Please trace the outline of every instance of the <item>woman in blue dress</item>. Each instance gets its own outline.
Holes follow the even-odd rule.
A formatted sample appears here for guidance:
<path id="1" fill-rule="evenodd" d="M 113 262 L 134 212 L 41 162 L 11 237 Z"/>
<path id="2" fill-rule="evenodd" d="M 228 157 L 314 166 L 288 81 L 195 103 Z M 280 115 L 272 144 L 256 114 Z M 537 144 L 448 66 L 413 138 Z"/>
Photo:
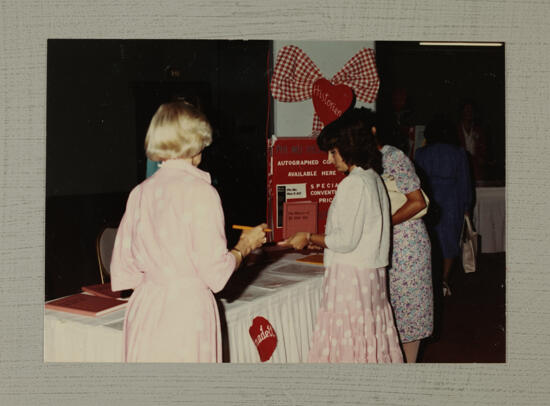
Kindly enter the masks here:
<path id="1" fill-rule="evenodd" d="M 434 221 L 433 229 L 435 238 L 443 260 L 443 268 L 442 279 L 444 296 L 450 295 L 449 277 L 454 262 L 459 253 L 459 241 L 465 214 L 469 216 L 469 211 L 472 201 L 472 187 L 467 154 L 465 150 L 454 143 L 454 133 L 451 125 L 444 118 L 436 117 L 427 125 L 424 135 L 428 144 L 415 152 L 415 161 L 421 174 L 426 182 L 426 187 L 431 199 L 431 206 L 436 208 L 437 217 Z"/>

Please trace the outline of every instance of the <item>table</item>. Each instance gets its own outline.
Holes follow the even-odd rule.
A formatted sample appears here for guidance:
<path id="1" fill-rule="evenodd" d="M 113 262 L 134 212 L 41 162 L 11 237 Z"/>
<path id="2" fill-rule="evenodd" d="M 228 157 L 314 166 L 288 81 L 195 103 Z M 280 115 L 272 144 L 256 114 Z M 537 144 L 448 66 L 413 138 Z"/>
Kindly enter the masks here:
<path id="1" fill-rule="evenodd" d="M 282 363 L 287 362 L 302 362 L 306 360 L 317 311 L 321 297 L 321 288 L 324 271 L 322 266 L 296 262 L 296 259 L 305 256 L 298 253 L 286 253 L 275 261 L 253 266 L 249 269 L 238 271 L 244 275 L 252 275 L 254 279 L 241 290 L 236 299 L 222 298 L 220 314 L 222 321 L 222 335 L 227 354 L 227 361 L 238 363 L 260 362 L 259 355 L 248 331 L 253 319 L 257 316 L 265 317 L 272 325 L 277 335 L 278 341 L 276 349 L 268 362 Z M 112 312 L 99 317 L 89 317 L 47 309 L 44 316 L 44 362 L 122 362 L 123 336 L 122 332 L 125 309 Z"/>
<path id="2" fill-rule="evenodd" d="M 505 228 L 505 187 L 476 187 L 476 203 L 474 208 L 473 217 L 474 225 L 481 237 L 481 253 L 489 253 L 502 252 L 506 251 Z"/>

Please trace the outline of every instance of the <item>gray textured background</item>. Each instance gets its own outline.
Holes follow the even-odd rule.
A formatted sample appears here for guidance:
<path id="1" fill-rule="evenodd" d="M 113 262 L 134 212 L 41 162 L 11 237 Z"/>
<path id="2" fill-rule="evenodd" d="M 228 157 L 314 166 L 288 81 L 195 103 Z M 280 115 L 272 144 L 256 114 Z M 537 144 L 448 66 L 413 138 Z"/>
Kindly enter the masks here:
<path id="1" fill-rule="evenodd" d="M 550 404 L 549 370 L 549 304 L 550 222 L 547 215 L 550 200 L 549 139 L 550 61 L 550 2 L 543 0 L 505 1 L 421 1 L 417 0 L 337 1 L 313 0 L 272 1 L 258 0 L 228 1 L 66 1 L 12 0 L 0 2 L 1 159 L 0 174 L 0 252 L 2 269 L 0 275 L 0 405 L 143 405 L 183 403 L 204 405 L 218 403 L 248 405 L 352 404 L 399 405 L 479 404 L 488 405 Z M 42 364 L 43 323 L 46 106 L 46 42 L 48 38 L 189 38 L 368 40 L 477 40 L 506 42 L 507 210 L 507 364 L 439 364 L 390 366 L 322 365 L 206 365 Z"/>

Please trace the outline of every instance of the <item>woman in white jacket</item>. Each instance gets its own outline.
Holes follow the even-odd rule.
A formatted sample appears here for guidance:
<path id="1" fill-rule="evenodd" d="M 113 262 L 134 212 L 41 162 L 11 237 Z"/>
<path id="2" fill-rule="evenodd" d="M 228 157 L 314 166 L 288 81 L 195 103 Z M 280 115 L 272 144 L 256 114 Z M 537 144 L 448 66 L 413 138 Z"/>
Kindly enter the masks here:
<path id="1" fill-rule="evenodd" d="M 312 362 L 368 362 L 389 363 L 404 362 L 387 293 L 386 267 L 389 263 L 391 229 L 390 206 L 384 184 L 379 175 L 382 171 L 382 159 L 372 132 L 375 128 L 375 117 L 371 111 L 363 108 L 350 110 L 324 128 L 317 140 L 320 149 L 328 152 L 328 159 L 337 170 L 348 175 L 340 183 L 328 213 L 325 234 L 313 234 L 300 231 L 280 244 L 300 249 L 309 245 L 324 248 L 324 264 L 326 269 L 322 290 L 322 297 L 308 359 Z"/>

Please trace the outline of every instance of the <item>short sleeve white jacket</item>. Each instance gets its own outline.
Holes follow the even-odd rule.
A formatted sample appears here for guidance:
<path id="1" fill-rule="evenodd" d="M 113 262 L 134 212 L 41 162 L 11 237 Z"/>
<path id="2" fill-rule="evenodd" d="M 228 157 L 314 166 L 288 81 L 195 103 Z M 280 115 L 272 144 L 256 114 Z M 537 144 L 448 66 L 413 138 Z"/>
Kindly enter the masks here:
<path id="1" fill-rule="evenodd" d="M 346 264 L 364 268 L 375 268 L 384 267 L 389 264 L 389 258 L 391 231 L 391 215 L 388 196 L 383 182 L 380 176 L 372 169 L 365 170 L 360 167 L 355 167 L 339 184 L 333 201 L 328 212 L 325 234 L 325 246 L 324 265 L 329 266 L 334 263 Z"/>

